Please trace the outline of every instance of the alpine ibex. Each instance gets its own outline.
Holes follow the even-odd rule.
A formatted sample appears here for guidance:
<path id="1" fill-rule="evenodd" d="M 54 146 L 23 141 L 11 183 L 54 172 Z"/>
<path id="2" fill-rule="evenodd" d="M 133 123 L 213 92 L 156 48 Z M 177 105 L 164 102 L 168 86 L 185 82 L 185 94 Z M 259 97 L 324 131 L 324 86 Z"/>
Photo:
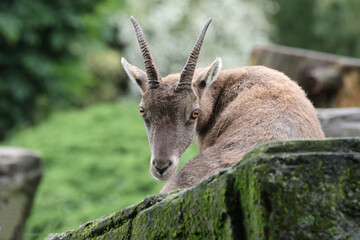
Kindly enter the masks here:
<path id="1" fill-rule="evenodd" d="M 130 64 L 122 57 L 122 64 L 130 79 L 139 85 L 142 95 L 140 106 L 140 113 L 144 119 L 151 151 L 150 169 L 153 176 L 159 180 L 168 180 L 160 192 L 166 192 L 177 189 L 190 187 L 198 183 L 222 169 L 228 168 L 242 159 L 243 155 L 256 146 L 271 140 L 277 140 L 307 138 L 323 138 L 324 134 L 319 123 L 313 106 L 299 86 L 282 73 L 262 66 L 251 66 L 225 70 L 221 70 L 221 59 L 217 58 L 209 67 L 202 69 L 195 69 L 198 57 L 203 40 L 211 19 L 207 21 L 199 36 L 182 72 L 162 78 L 154 61 L 142 30 L 135 18 L 131 17 L 144 60 L 146 72 Z M 195 131 L 198 135 L 199 155 L 192 159 L 178 172 L 174 174 L 178 166 L 180 157 L 193 140 Z"/>

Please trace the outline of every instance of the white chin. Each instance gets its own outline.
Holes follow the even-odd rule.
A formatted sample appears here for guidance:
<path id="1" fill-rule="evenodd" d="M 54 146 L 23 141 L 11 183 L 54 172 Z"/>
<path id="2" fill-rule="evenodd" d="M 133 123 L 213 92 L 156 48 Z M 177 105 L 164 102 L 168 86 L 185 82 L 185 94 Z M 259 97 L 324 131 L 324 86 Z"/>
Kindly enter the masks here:
<path id="1" fill-rule="evenodd" d="M 171 176 L 171 174 L 164 174 L 160 176 L 160 175 L 155 176 L 153 175 L 154 176 L 156 180 L 163 181 L 164 181 L 168 180 Z"/>

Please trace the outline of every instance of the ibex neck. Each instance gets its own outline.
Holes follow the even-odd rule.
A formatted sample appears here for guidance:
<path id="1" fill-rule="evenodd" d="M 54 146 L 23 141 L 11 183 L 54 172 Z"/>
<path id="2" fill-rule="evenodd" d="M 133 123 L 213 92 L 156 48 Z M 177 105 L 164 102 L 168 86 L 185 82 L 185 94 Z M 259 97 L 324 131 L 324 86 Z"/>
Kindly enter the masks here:
<path id="1" fill-rule="evenodd" d="M 217 80 L 209 87 L 202 98 L 200 102 L 201 111 L 202 111 L 197 124 L 198 143 L 200 150 L 212 145 L 216 140 L 215 138 L 211 144 L 207 141 L 206 146 L 203 140 L 211 131 L 216 122 L 220 120 L 220 115 L 224 110 L 237 96 L 239 92 L 237 88 L 233 87 L 237 84 L 242 80 L 245 75 L 246 71 L 242 68 L 238 68 L 236 72 L 236 77 L 233 77 L 234 73 L 233 69 L 222 70 L 219 75 Z"/>

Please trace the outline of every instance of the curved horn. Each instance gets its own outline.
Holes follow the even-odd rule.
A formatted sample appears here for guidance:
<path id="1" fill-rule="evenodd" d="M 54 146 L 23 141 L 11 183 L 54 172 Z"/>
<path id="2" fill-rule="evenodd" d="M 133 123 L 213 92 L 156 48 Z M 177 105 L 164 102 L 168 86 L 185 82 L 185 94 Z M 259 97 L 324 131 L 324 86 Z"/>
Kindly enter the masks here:
<path id="1" fill-rule="evenodd" d="M 197 61 L 203 41 L 208 27 L 213 19 L 210 18 L 206 23 L 203 28 L 191 53 L 185 65 L 181 74 L 179 82 L 176 88 L 176 90 L 189 89 L 191 88 L 191 84 Z"/>
<path id="2" fill-rule="evenodd" d="M 156 88 L 160 85 L 161 81 L 161 78 L 158 69 L 152 56 L 148 45 L 144 36 L 144 34 L 139 24 L 136 19 L 132 16 L 131 15 L 131 20 L 133 25 L 136 32 L 138 42 L 143 56 L 145 68 L 147 75 L 148 80 L 149 88 Z"/>

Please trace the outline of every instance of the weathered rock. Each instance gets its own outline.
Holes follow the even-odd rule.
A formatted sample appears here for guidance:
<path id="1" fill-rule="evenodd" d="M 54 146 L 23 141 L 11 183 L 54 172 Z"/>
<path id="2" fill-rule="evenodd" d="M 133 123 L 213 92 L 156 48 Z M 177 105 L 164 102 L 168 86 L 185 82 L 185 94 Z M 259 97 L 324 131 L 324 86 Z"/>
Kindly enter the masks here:
<path id="1" fill-rule="evenodd" d="M 5 240 L 18 240 L 22 239 L 24 229 L 26 220 L 29 214 L 34 194 L 42 175 L 41 162 L 40 156 L 30 151 L 20 148 L 4 147 L 0 147 L 0 239 Z"/>
<path id="2" fill-rule="evenodd" d="M 254 47 L 248 62 L 249 65 L 263 65 L 281 71 L 297 82 L 305 91 L 315 107 L 321 108 L 350 107 L 360 107 L 360 59 L 331 54 L 315 51 L 275 45 L 267 45 Z"/>
<path id="3" fill-rule="evenodd" d="M 360 137 L 360 108 L 331 108 L 327 109 L 317 109 L 317 115 L 319 119 L 326 136 L 329 137 Z"/>
<path id="4" fill-rule="evenodd" d="M 360 239 L 360 138 L 353 139 L 334 139 L 303 141 L 270 142 L 256 148 L 245 156 L 243 160 L 232 168 L 211 177 L 193 188 L 173 193 L 147 197 L 142 203 L 87 223 L 78 229 L 59 234 L 53 234 L 46 238 L 50 240 L 69 239 Z"/>

